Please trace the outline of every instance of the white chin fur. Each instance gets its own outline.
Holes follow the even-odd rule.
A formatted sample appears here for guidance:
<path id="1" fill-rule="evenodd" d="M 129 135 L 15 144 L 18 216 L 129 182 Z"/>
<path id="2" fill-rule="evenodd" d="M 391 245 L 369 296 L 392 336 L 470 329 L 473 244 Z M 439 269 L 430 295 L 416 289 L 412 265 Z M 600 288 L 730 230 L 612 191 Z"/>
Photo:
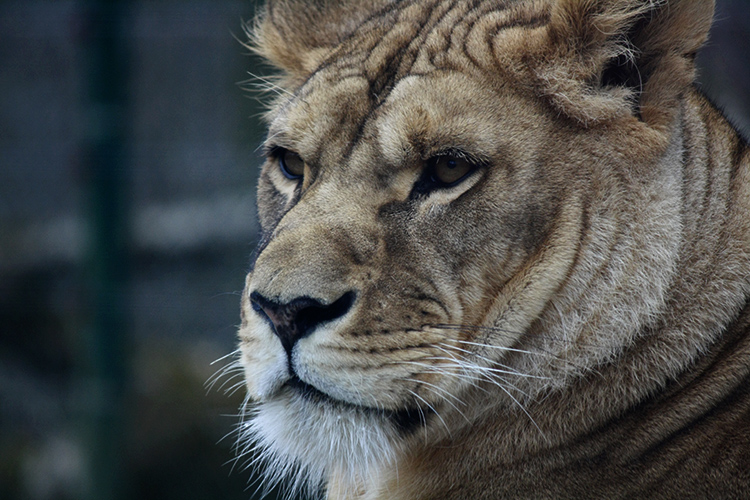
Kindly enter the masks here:
<path id="1" fill-rule="evenodd" d="M 281 391 L 277 396 L 260 404 L 249 411 L 249 419 L 242 424 L 239 437 L 247 452 L 258 453 L 263 466 L 264 483 L 261 487 L 272 487 L 286 479 L 291 479 L 290 495 L 304 488 L 313 494 L 334 474 L 339 478 L 351 478 L 351 484 L 342 486 L 354 490 L 360 487 L 363 481 L 377 482 L 378 473 L 395 460 L 396 431 L 386 417 L 372 411 L 322 402 L 311 401 L 287 388 Z"/>

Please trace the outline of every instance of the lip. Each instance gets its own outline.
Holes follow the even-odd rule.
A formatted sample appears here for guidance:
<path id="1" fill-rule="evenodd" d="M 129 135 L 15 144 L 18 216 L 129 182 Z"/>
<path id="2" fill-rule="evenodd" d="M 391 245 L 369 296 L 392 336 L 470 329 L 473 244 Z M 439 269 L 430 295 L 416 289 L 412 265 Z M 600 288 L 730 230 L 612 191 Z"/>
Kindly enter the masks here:
<path id="1" fill-rule="evenodd" d="M 358 405 L 334 398 L 313 386 L 303 381 L 295 374 L 284 384 L 306 399 L 314 403 L 331 405 L 348 411 L 361 412 L 385 418 L 391 422 L 399 432 L 406 435 L 411 434 L 422 426 L 426 426 L 429 420 L 435 413 L 434 409 L 410 408 L 398 410 L 392 410 Z"/>

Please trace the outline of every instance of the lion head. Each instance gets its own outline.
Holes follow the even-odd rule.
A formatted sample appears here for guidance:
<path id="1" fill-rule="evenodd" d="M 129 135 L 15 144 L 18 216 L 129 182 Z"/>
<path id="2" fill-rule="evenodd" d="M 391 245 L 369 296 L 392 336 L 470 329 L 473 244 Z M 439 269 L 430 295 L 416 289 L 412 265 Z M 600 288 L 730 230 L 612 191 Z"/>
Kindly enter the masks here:
<path id="1" fill-rule="evenodd" d="M 644 355 L 613 371 L 608 368 L 660 322 L 679 276 L 679 247 L 684 241 L 681 167 L 684 137 L 679 125 L 683 96 L 693 79 L 693 56 L 705 38 L 711 19 L 711 2 L 599 1 L 352 1 L 337 5 L 288 1 L 271 2 L 253 30 L 254 47 L 282 70 L 267 116 L 269 127 L 257 197 L 262 236 L 243 295 L 240 343 L 249 396 L 257 404 L 245 430 L 259 443 L 277 476 L 296 470 L 316 481 L 334 481 L 328 490 L 362 491 L 392 470 L 417 442 L 423 451 L 493 422 L 493 433 L 505 433 L 509 455 L 560 442 L 572 418 L 591 425 L 649 391 L 685 362 L 684 352 L 700 351 L 702 340 L 686 338 L 684 351 L 660 351 L 658 368 Z M 599 397 L 609 398 L 604 409 L 593 410 Z M 621 381 L 640 378 L 648 382 L 635 386 Z M 575 391 L 576 404 L 562 402 Z"/>

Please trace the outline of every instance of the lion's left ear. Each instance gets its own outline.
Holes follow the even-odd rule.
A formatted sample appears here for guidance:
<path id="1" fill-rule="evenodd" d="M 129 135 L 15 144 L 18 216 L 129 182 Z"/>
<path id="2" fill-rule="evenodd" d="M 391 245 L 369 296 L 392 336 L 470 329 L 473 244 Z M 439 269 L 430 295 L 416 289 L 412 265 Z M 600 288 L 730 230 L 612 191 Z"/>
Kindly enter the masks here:
<path id="1" fill-rule="evenodd" d="M 558 110 L 585 125 L 608 120 L 626 113 L 633 113 L 652 126 L 667 126 L 673 114 L 676 101 L 684 90 L 694 79 L 694 56 L 706 39 L 711 23 L 714 7 L 714 0 L 558 0 L 552 7 L 550 21 L 534 49 L 532 69 L 540 90 Z"/>

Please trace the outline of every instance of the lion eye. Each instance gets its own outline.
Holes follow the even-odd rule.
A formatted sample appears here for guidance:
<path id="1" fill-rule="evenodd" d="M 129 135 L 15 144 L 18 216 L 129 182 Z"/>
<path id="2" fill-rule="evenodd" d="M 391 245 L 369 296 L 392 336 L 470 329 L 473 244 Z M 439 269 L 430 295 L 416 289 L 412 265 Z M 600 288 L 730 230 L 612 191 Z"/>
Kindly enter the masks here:
<path id="1" fill-rule="evenodd" d="M 278 157 L 279 167 L 284 176 L 292 180 L 296 180 L 303 177 L 305 168 L 305 162 L 298 154 L 288 150 L 281 150 L 281 151 Z"/>
<path id="2" fill-rule="evenodd" d="M 447 155 L 441 155 L 430 160 L 430 164 L 432 180 L 442 187 L 449 187 L 457 184 L 475 170 L 475 166 L 467 160 L 459 157 Z"/>

